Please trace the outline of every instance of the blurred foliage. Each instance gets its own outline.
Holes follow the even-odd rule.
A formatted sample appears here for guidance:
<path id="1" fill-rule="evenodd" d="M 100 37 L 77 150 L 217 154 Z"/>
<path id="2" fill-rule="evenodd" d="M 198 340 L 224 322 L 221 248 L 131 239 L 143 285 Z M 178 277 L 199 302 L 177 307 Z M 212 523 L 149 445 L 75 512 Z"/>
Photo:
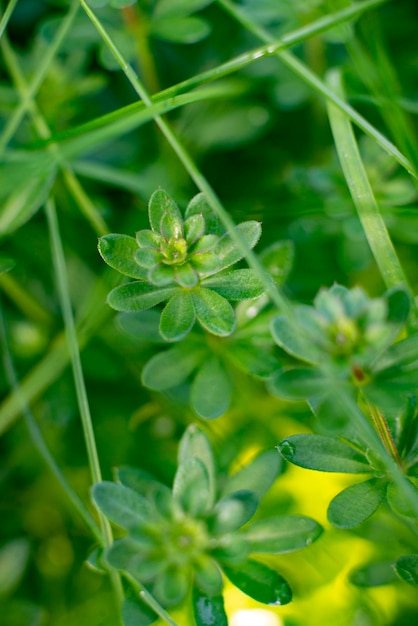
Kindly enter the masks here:
<path id="1" fill-rule="evenodd" d="M 54 181 L 56 165 L 47 148 L 38 153 L 39 140 L 59 139 L 59 149 L 66 150 L 65 133 L 136 102 L 135 93 L 86 15 L 80 8 L 40 83 L 35 99 L 0 152 L 0 226 L 0 295 L 10 347 L 19 379 L 30 398 L 31 410 L 51 450 L 70 484 L 95 515 L 89 494 L 90 478 L 69 361 L 63 342 L 63 326 L 51 260 L 50 243 L 42 205 L 53 184 L 64 247 L 88 393 L 104 480 L 111 480 L 115 466 L 138 466 L 166 485 L 173 484 L 178 443 L 188 424 L 199 420 L 190 403 L 190 381 L 184 379 L 161 393 L 142 387 L 142 369 L 161 350 L 151 334 L 132 333 L 105 303 L 107 292 L 120 284 L 114 271 L 106 269 L 97 251 L 97 237 L 112 232 L 133 233 L 147 227 L 147 200 L 159 186 L 176 198 L 182 211 L 198 191 L 153 122 L 128 126 L 105 141 L 83 145 L 61 162 Z M 337 282 L 351 287 L 358 284 L 372 297 L 380 297 L 384 289 L 334 152 L 323 100 L 276 58 L 267 57 L 219 81 L 222 97 L 206 99 L 175 109 L 166 115 L 236 223 L 251 220 L 262 221 L 263 234 L 256 250 L 259 254 L 278 241 L 291 241 L 295 261 L 283 287 L 290 299 L 309 303 L 320 288 Z M 108 579 L 84 564 L 95 541 L 34 447 L 5 372 L 0 369 L 0 424 L 6 424 L 0 440 L 0 597 L 2 626 L 116 626 L 118 620 Z M 416 589 L 399 581 L 368 589 L 361 586 L 363 579 L 384 578 L 384 565 L 416 552 L 416 521 L 407 527 L 383 504 L 373 517 L 348 532 L 331 528 L 325 516 L 329 501 L 353 482 L 350 476 L 314 473 L 291 465 L 262 500 L 256 519 L 281 514 L 311 516 L 325 527 L 324 537 L 301 553 L 262 557 L 265 564 L 283 573 L 295 592 L 292 604 L 267 610 L 286 626 L 411 626 L 418 618 Z M 342 67 L 351 103 L 416 163 L 416 117 L 418 106 L 416 29 L 418 10 L 416 0 L 386 3 L 356 21 L 307 40 L 295 48 L 296 55 L 321 77 L 329 67 Z M 223 10 L 221 2 L 176 0 L 88 1 L 152 94 L 163 90 L 257 47 L 261 43 Z M 282 439 L 314 429 L 314 421 L 304 402 L 290 402 L 269 396 L 261 376 L 248 376 L 237 337 L 224 340 L 233 392 L 227 412 L 203 426 L 212 443 L 220 476 L 234 473 L 259 452 L 273 449 Z M 0 44 L 0 129 L 5 129 L 18 109 L 22 94 L 43 64 L 72 3 L 67 0 L 18 0 Z M 414 293 L 417 289 L 418 189 L 405 172 L 368 138 L 360 137 L 361 152 L 381 210 Z M 242 0 L 236 4 L 276 38 L 350 3 L 333 0 Z M 224 596 L 229 616 L 261 606 L 229 585 Z M 263 344 L 265 335 L 244 322 L 258 312 L 254 303 L 237 311 L 239 332 L 253 337 L 253 348 Z M 182 626 L 191 623 L 191 615 L 173 614 Z M 273 368 L 280 348 L 269 344 Z M 270 304 L 262 302 L 262 315 L 274 315 Z M 9 2 L 0 2 L 1 15 Z"/>

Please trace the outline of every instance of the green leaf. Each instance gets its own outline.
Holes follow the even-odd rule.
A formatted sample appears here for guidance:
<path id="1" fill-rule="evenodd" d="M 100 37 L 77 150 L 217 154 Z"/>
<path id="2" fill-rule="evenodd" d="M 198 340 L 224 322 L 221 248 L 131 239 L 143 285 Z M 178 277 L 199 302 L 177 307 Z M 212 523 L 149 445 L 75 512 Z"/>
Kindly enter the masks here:
<path id="1" fill-rule="evenodd" d="M 387 482 L 377 479 L 372 479 L 367 481 L 355 484 L 345 489 L 336 496 L 331 502 L 328 508 L 327 515 L 330 522 L 338 528 L 346 529 L 353 528 L 357 526 L 367 519 L 374 513 L 385 497 L 387 486 Z"/>
<path id="2" fill-rule="evenodd" d="M 206 274 L 213 273 L 217 271 L 219 267 L 219 259 L 213 252 L 209 251 L 207 252 L 196 252 L 191 256 L 190 261 L 197 271 L 201 274 Z"/>
<path id="3" fill-rule="evenodd" d="M 221 499 L 216 503 L 212 525 L 212 532 L 215 534 L 224 534 L 235 531 L 241 527 L 252 518 L 256 511 L 258 506 L 258 499 L 252 491 L 246 490 L 242 490 L 231 494 Z"/>
<path id="4" fill-rule="evenodd" d="M 218 294 L 208 289 L 202 288 L 195 288 L 192 292 L 193 301 L 197 318 L 204 329 L 213 334 L 219 336 L 227 336 L 231 334 L 235 328 L 236 323 L 234 311 L 228 301 Z"/>
<path id="5" fill-rule="evenodd" d="M 136 240 L 139 247 L 144 247 L 148 248 L 149 247 L 159 249 L 163 241 L 161 235 L 151 230 L 144 229 L 136 232 Z"/>
<path id="6" fill-rule="evenodd" d="M 332 383 L 324 375 L 319 369 L 295 368 L 280 373 L 269 381 L 269 388 L 272 394 L 284 399 L 293 400 L 305 400 L 323 393 L 329 389 Z"/>
<path id="7" fill-rule="evenodd" d="M 272 335 L 276 343 L 284 350 L 291 355 L 306 362 L 314 364 L 320 362 L 318 351 L 314 347 L 310 338 L 305 336 L 301 329 L 297 329 L 295 324 L 290 321 L 287 317 L 281 315 L 274 318 L 271 323 L 271 329 Z"/>
<path id="8" fill-rule="evenodd" d="M 416 508 L 408 496 L 407 498 L 395 483 L 390 483 L 388 487 L 387 496 L 388 502 L 392 510 L 399 515 L 411 518 L 416 519 Z M 415 500 L 418 501 L 418 490 L 413 482 L 406 478 L 409 484 L 410 491 L 413 491 L 415 496 Z"/>
<path id="9" fill-rule="evenodd" d="M 173 494 L 175 501 L 181 505 L 184 511 L 194 517 L 205 514 L 209 508 L 209 504 L 210 486 L 208 473 L 205 466 L 200 459 L 193 457 L 187 459 L 179 465 L 175 477 L 173 487 Z"/>
<path id="10" fill-rule="evenodd" d="M 123 466 L 117 469 L 117 476 L 118 480 L 123 486 L 128 487 L 143 496 L 148 500 L 149 498 L 149 494 L 152 493 L 156 485 L 163 487 L 165 487 L 150 474 L 144 470 L 135 467 L 127 466 Z"/>
<path id="11" fill-rule="evenodd" d="M 205 354 L 204 350 L 186 345 L 180 345 L 153 356 L 146 364 L 142 373 L 142 382 L 144 386 L 157 391 L 163 391 L 176 386 L 183 382 L 198 366 Z"/>
<path id="12" fill-rule="evenodd" d="M 221 239 L 214 250 L 221 262 L 220 269 L 224 269 L 237 262 L 244 257 L 241 251 L 237 248 L 236 244 L 231 237 L 230 233 L 226 233 Z M 261 226 L 259 222 L 253 221 L 250 221 L 241 223 L 235 227 L 236 232 L 251 250 L 257 243 L 261 235 Z"/>
<path id="13" fill-rule="evenodd" d="M 209 595 L 195 585 L 193 589 L 193 593 L 192 602 L 196 626 L 228 626 L 228 619 L 224 609 L 224 603 L 222 594 L 216 595 Z"/>
<path id="14" fill-rule="evenodd" d="M 261 252 L 260 256 L 260 260 L 277 285 L 282 286 L 285 282 L 292 268 L 294 260 L 294 245 L 292 241 L 285 240 L 276 242 Z"/>
<path id="15" fill-rule="evenodd" d="M 148 309 L 172 297 L 177 291 L 178 287 L 164 288 L 160 288 L 141 282 L 132 282 L 117 287 L 108 294 L 107 301 L 110 306 L 118 311 L 127 312 L 136 312 Z"/>
<path id="16" fill-rule="evenodd" d="M 177 220 L 182 220 L 181 214 L 174 200 L 162 189 L 157 189 L 152 195 L 149 202 L 148 211 L 150 224 L 153 231 L 159 233 L 161 222 L 163 215 L 167 213 Z"/>
<path id="17" fill-rule="evenodd" d="M 116 316 L 116 321 L 119 328 L 125 333 L 131 337 L 154 343 L 165 343 L 159 332 L 160 311 L 154 310 L 147 310 L 134 313 L 121 313 Z"/>
<path id="18" fill-rule="evenodd" d="M 159 39 L 173 43 L 184 44 L 191 44 L 199 42 L 210 34 L 211 30 L 210 24 L 204 19 L 197 17 L 186 17 L 176 16 L 165 17 L 153 19 L 151 23 L 151 27 L 150 31 L 151 35 Z"/>
<path id="19" fill-rule="evenodd" d="M 246 541 L 249 542 L 251 552 L 264 553 L 285 553 L 301 549 L 313 543 L 322 533 L 322 528 L 315 520 L 302 516 L 291 515 L 287 516 L 280 516 L 264 519 L 258 522 L 252 523 L 246 531 L 244 531 Z"/>
<path id="20" fill-rule="evenodd" d="M 223 579 L 222 574 L 215 560 L 204 554 L 194 562 L 193 566 L 196 585 L 203 592 L 211 596 L 220 594 L 222 592 L 223 584 Z"/>
<path id="21" fill-rule="evenodd" d="M 196 270 L 191 263 L 188 262 L 180 266 L 174 267 L 174 274 L 176 282 L 180 284 L 183 288 L 189 289 L 193 287 L 198 284 L 199 277 Z"/>
<path id="22" fill-rule="evenodd" d="M 398 576 L 403 580 L 408 583 L 412 585 L 418 585 L 418 554 L 411 554 L 403 556 L 396 562 L 395 566 L 395 571 Z"/>
<path id="23" fill-rule="evenodd" d="M 253 299 L 259 297 L 264 291 L 264 287 L 254 271 L 250 269 L 238 269 L 222 274 L 207 278 L 202 281 L 202 285 L 215 291 L 225 298 L 232 300 L 236 300 Z"/>
<path id="24" fill-rule="evenodd" d="M 132 594 L 124 600 L 122 608 L 122 617 L 124 626 L 148 626 L 156 621 L 158 618 L 157 614 L 144 602 L 138 597 L 137 597 Z"/>
<path id="25" fill-rule="evenodd" d="M 176 214 L 175 212 L 167 212 L 163 214 L 160 223 L 160 232 L 162 236 L 165 240 L 176 239 L 183 237 L 183 220 L 180 214 Z"/>
<path id="26" fill-rule="evenodd" d="M 162 313 L 160 320 L 160 335 L 168 342 L 178 341 L 187 335 L 192 328 L 195 322 L 195 313 L 192 298 L 189 292 L 180 290 L 169 300 Z"/>
<path id="27" fill-rule="evenodd" d="M 214 356 L 205 361 L 198 371 L 191 388 L 191 404 L 193 408 L 199 416 L 208 419 L 213 419 L 223 414 L 228 408 L 231 400 L 232 388 L 230 379 L 221 362 L 217 357 Z"/>
<path id="28" fill-rule="evenodd" d="M 178 455 L 178 464 L 184 463 L 187 458 L 198 458 L 204 465 L 208 474 L 209 484 L 209 494 L 208 505 L 210 509 L 215 502 L 216 490 L 216 468 L 212 448 L 209 440 L 205 433 L 196 424 L 191 424 L 186 430 L 181 439 L 179 444 Z"/>
<path id="29" fill-rule="evenodd" d="M 240 342 L 236 340 L 229 345 L 227 356 L 234 364 L 238 368 L 247 373 L 260 378 L 269 378 L 278 373 L 281 369 L 281 364 L 277 358 L 271 353 L 271 346 L 268 345 L 268 342 L 263 342 L 259 344 L 254 339 L 251 343 L 247 340 L 242 339 Z"/>
<path id="30" fill-rule="evenodd" d="M 286 580 L 276 572 L 263 564 L 253 560 L 248 560 L 239 567 L 233 568 L 227 565 L 223 568 L 227 576 L 233 584 L 246 594 L 259 602 L 271 605 L 283 605 L 289 603 L 292 598 L 292 592 Z"/>
<path id="31" fill-rule="evenodd" d="M 4 256 L 0 256 L 0 274 L 5 273 L 11 270 L 15 267 L 16 263 L 14 260 L 9 257 Z"/>
<path id="32" fill-rule="evenodd" d="M 5 597 L 15 591 L 23 576 L 27 567 L 30 555 L 30 545 L 28 540 L 24 538 L 18 538 L 7 542 L 0 550 L 0 595 L 4 602 Z"/>
<path id="33" fill-rule="evenodd" d="M 185 214 L 186 221 L 190 217 L 196 215 L 202 215 L 205 221 L 206 228 L 205 233 L 211 233 L 214 235 L 218 235 L 223 232 L 217 216 L 209 205 L 203 193 L 199 193 L 191 199 L 186 209 Z"/>
<path id="34" fill-rule="evenodd" d="M 213 0 L 159 0 L 156 5 L 154 15 L 159 16 L 170 17 L 180 15 L 188 15 L 204 8 L 213 2 Z"/>
<path id="35" fill-rule="evenodd" d="M 365 456 L 350 446 L 342 442 L 335 438 L 318 435 L 302 434 L 291 436 L 284 440 L 278 445 L 278 449 L 281 455 L 287 460 L 298 466 L 310 469 L 329 472 L 364 473 L 372 471 Z"/>
<path id="36" fill-rule="evenodd" d="M 115 541 L 112 544 L 106 551 L 106 559 L 110 566 L 116 569 L 126 571 L 142 581 L 147 582 L 151 580 L 163 570 L 165 566 L 163 558 L 158 559 L 150 557 L 150 551 L 155 547 L 149 535 L 142 534 L 142 536 L 138 541 L 130 537 L 126 537 Z"/>
<path id="37" fill-rule="evenodd" d="M 350 582 L 355 585 L 361 587 L 374 587 L 389 584 L 393 582 L 397 579 L 392 563 L 388 562 L 377 562 L 375 563 L 370 563 L 362 567 L 356 569 L 350 573 L 349 578 Z"/>
<path id="38" fill-rule="evenodd" d="M 100 254 L 103 259 L 109 266 L 127 276 L 133 278 L 146 280 L 147 272 L 135 262 L 135 255 L 138 250 L 138 246 L 136 240 L 132 237 L 121 234 L 109 234 L 100 238 L 98 244 L 98 249 Z"/>
<path id="39" fill-rule="evenodd" d="M 248 464 L 229 477 L 222 492 L 223 496 L 242 490 L 251 490 L 260 500 L 270 488 L 280 472 L 282 463 L 280 457 L 275 450 L 268 450 L 260 453 Z"/>
<path id="40" fill-rule="evenodd" d="M 173 568 L 168 568 L 158 576 L 153 587 L 153 593 L 158 601 L 164 606 L 168 607 L 177 605 L 186 597 L 190 582 L 190 577 L 187 570 L 171 567 Z"/>
<path id="41" fill-rule="evenodd" d="M 146 524 L 153 523 L 154 519 L 154 514 L 148 502 L 133 490 L 115 483 L 104 481 L 93 486 L 92 491 L 93 500 L 101 512 L 113 522 L 121 527 L 129 529 Z"/>
<path id="42" fill-rule="evenodd" d="M 149 270 L 162 261 L 162 253 L 158 250 L 154 248 L 148 247 L 139 248 L 137 247 L 135 252 L 134 257 L 135 262 L 139 265 L 141 269 L 145 270 L 143 273 L 146 277 L 148 273 L 146 270 Z"/>
<path id="43" fill-rule="evenodd" d="M 195 214 L 197 215 L 192 215 L 185 220 L 184 227 L 184 235 L 187 242 L 189 247 L 205 234 L 205 227 L 206 227 L 204 218 L 202 214 Z"/>
<path id="44" fill-rule="evenodd" d="M 408 318 L 411 306 L 410 297 L 406 289 L 401 287 L 396 287 L 389 290 L 385 295 L 388 306 L 388 310 L 387 321 L 393 325 L 393 334 L 391 340 L 395 339 L 405 324 Z"/>

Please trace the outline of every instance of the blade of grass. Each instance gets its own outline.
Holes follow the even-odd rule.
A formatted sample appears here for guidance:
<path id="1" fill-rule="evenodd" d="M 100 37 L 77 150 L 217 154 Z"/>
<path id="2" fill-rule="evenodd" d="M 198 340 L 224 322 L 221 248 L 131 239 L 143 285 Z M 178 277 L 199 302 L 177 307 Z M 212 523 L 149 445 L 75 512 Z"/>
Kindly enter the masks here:
<path id="1" fill-rule="evenodd" d="M 7 26 L 9 20 L 17 4 L 18 0 L 10 0 L 8 4 L 0 21 L 0 38 L 1 38 Z"/>
<path id="2" fill-rule="evenodd" d="M 389 288 L 408 283 L 391 240 L 385 223 L 382 217 L 361 158 L 351 125 L 346 115 L 339 110 L 332 104 L 328 102 L 328 113 L 336 147 L 342 169 L 360 220 L 370 247 L 385 284 Z M 332 90 L 343 99 L 344 94 L 340 72 L 336 70 L 329 70 L 327 77 L 327 82 Z"/>
<path id="3" fill-rule="evenodd" d="M 102 544 L 102 535 L 100 530 L 95 521 L 84 504 L 69 484 L 52 455 L 47 445 L 35 418 L 31 412 L 25 397 L 22 393 L 10 351 L 7 339 L 7 334 L 3 312 L 0 302 L 0 337 L 3 348 L 3 356 L 4 368 L 7 380 L 16 400 L 20 405 L 20 409 L 25 419 L 26 425 L 33 443 L 41 456 L 61 486 L 64 492 L 72 505 L 98 542 Z"/>

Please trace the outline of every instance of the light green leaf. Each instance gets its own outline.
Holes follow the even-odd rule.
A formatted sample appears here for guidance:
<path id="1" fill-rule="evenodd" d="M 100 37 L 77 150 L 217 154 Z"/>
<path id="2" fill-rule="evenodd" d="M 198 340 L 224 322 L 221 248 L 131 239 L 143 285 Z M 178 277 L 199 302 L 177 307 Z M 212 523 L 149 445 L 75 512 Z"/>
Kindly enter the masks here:
<path id="1" fill-rule="evenodd" d="M 313 543 L 322 533 L 322 528 L 315 520 L 302 516 L 290 515 L 288 516 L 278 516 L 261 520 L 250 525 L 248 529 L 244 532 L 246 541 L 250 543 L 250 551 L 258 553 L 285 553 L 301 549 Z"/>
<path id="2" fill-rule="evenodd" d="M 324 376 L 318 369 L 298 368 L 294 368 L 280 373 L 274 378 L 269 381 L 269 388 L 272 394 L 284 399 L 293 400 L 300 400 L 307 399 L 322 394 L 330 388 L 331 381 Z"/>
<path id="3" fill-rule="evenodd" d="M 201 215 L 204 217 L 206 228 L 205 232 L 217 235 L 222 234 L 223 232 L 217 216 L 209 205 L 203 193 L 199 193 L 190 200 L 185 212 L 185 218 L 187 219 L 192 216 L 197 215 Z"/>
<path id="4" fill-rule="evenodd" d="M 208 504 L 211 508 L 215 500 L 216 492 L 216 471 L 212 448 L 209 440 L 205 433 L 196 424 L 191 424 L 186 430 L 181 439 L 179 444 L 178 455 L 178 463 L 181 464 L 188 458 L 198 458 L 205 465 L 209 480 L 209 500 Z"/>
<path id="5" fill-rule="evenodd" d="M 21 580 L 27 566 L 30 554 L 30 546 L 28 541 L 23 538 L 18 538 L 10 541 L 1 547 L 0 552 L 0 597 L 4 598 L 7 595 L 13 592 Z"/>
<path id="6" fill-rule="evenodd" d="M 151 230 L 143 229 L 143 230 L 136 232 L 136 240 L 139 247 L 149 247 L 159 249 L 163 240 L 161 235 Z"/>
<path id="7" fill-rule="evenodd" d="M 408 583 L 412 585 L 418 585 L 418 554 L 410 554 L 402 557 L 396 562 L 395 567 L 395 571 L 398 576 L 403 580 Z"/>
<path id="8" fill-rule="evenodd" d="M 160 335 L 168 342 L 178 341 L 187 335 L 195 323 L 195 313 L 192 298 L 189 292 L 180 290 L 169 300 L 162 313 L 160 320 Z"/>
<path id="9" fill-rule="evenodd" d="M 345 489 L 334 498 L 329 505 L 327 513 L 329 521 L 335 526 L 342 529 L 353 528 L 357 526 L 370 517 L 376 511 L 386 494 L 387 482 L 377 479 L 372 479 L 367 481 L 355 484 Z"/>
<path id="10" fill-rule="evenodd" d="M 214 250 L 221 262 L 220 269 L 224 269 L 237 262 L 244 256 L 237 247 L 230 234 L 226 233 L 220 240 Z M 261 235 L 261 226 L 259 222 L 253 221 L 249 221 L 238 224 L 235 228 L 241 238 L 251 250 L 256 245 Z"/>
<path id="11" fill-rule="evenodd" d="M 205 229 L 205 222 L 204 218 L 202 214 L 194 214 L 187 218 L 184 224 L 184 235 L 187 242 L 189 246 L 196 242 L 200 238 L 204 235 Z"/>
<path id="12" fill-rule="evenodd" d="M 222 594 L 217 595 L 207 594 L 195 585 L 193 589 L 193 597 L 192 599 L 194 615 L 196 622 L 196 626 L 228 626 L 228 619 L 224 609 L 224 603 Z"/>
<path id="13" fill-rule="evenodd" d="M 287 460 L 298 466 L 310 469 L 329 472 L 364 473 L 372 471 L 365 456 L 350 446 L 342 442 L 335 438 L 318 435 L 302 434 L 287 437 L 278 445 L 278 449 L 281 455 Z"/>
<path id="14" fill-rule="evenodd" d="M 172 567 L 167 569 L 158 576 L 153 587 L 153 593 L 158 601 L 164 606 L 168 607 L 178 605 L 186 596 L 190 583 L 190 578 L 188 570 Z"/>
<path id="15" fill-rule="evenodd" d="M 174 273 L 175 279 L 183 288 L 189 289 L 195 286 L 198 282 L 199 278 L 197 273 L 193 266 L 189 262 L 182 265 L 175 267 Z"/>
<path id="16" fill-rule="evenodd" d="M 171 17 L 181 15 L 188 15 L 194 12 L 196 12 L 204 8 L 213 2 L 213 0 L 159 0 L 156 5 L 154 15 L 161 17 Z"/>
<path id="17" fill-rule="evenodd" d="M 231 494 L 219 500 L 216 504 L 214 511 L 214 516 L 212 524 L 212 532 L 215 534 L 224 534 L 235 531 L 252 518 L 256 511 L 258 506 L 258 500 L 256 496 L 252 491 L 242 490 Z"/>
<path id="18" fill-rule="evenodd" d="M 92 491 L 93 500 L 101 512 L 113 522 L 121 527 L 129 529 L 154 522 L 154 514 L 148 502 L 141 496 L 131 489 L 115 483 L 104 481 L 93 486 Z"/>
<path id="19" fill-rule="evenodd" d="M 188 345 L 180 345 L 169 349 L 154 356 L 146 363 L 142 373 L 142 382 L 144 386 L 157 391 L 163 391 L 181 384 L 198 366 L 206 354 L 201 348 L 193 348 Z"/>
<path id="20" fill-rule="evenodd" d="M 273 338 L 278 345 L 289 354 L 306 362 L 314 364 L 320 361 L 318 352 L 312 344 L 310 338 L 306 337 L 300 329 L 297 330 L 296 325 L 290 321 L 287 317 L 281 315 L 274 318 L 271 323 L 271 330 Z"/>
<path id="21" fill-rule="evenodd" d="M 232 583 L 247 595 L 259 602 L 271 605 L 283 605 L 289 603 L 292 598 L 292 592 L 286 580 L 275 571 L 263 564 L 253 560 L 248 560 L 239 567 L 235 568 L 228 566 L 223 567 L 225 573 Z"/>
<path id="22" fill-rule="evenodd" d="M 260 453 L 247 465 L 228 478 L 222 493 L 224 496 L 240 490 L 249 490 L 256 494 L 259 500 L 265 495 L 279 474 L 282 466 L 282 462 L 278 453 L 274 450 L 268 450 Z"/>
<path id="23" fill-rule="evenodd" d="M 215 560 L 204 554 L 200 558 L 194 562 L 194 574 L 196 586 L 203 592 L 212 596 L 220 594 L 222 592 L 223 584 L 223 579 L 222 574 Z"/>
<path id="24" fill-rule="evenodd" d="M 129 312 L 135 312 L 145 310 L 154 306 L 172 297 L 176 292 L 178 288 L 160 288 L 152 286 L 142 282 L 133 282 L 114 288 L 108 295 L 107 301 L 110 306 L 118 311 Z"/>
<path id="25" fill-rule="evenodd" d="M 199 416 L 208 419 L 212 419 L 220 416 L 226 411 L 231 401 L 232 387 L 230 379 L 222 364 L 218 358 L 214 356 L 205 362 L 199 369 L 192 385 L 191 394 L 191 402 L 193 409 L 197 412 Z"/>
<path id="26" fill-rule="evenodd" d="M 98 245 L 99 252 L 104 261 L 110 266 L 123 274 L 132 278 L 141 279 L 145 280 L 147 276 L 147 272 L 135 262 L 135 254 L 138 250 L 138 246 L 136 240 L 132 237 L 121 234 L 110 234 L 99 238 Z"/>
<path id="27" fill-rule="evenodd" d="M 211 30 L 210 24 L 204 19 L 197 17 L 180 16 L 168 17 L 164 17 L 152 20 L 150 29 L 151 35 L 159 39 L 173 43 L 184 44 L 191 44 L 199 42 L 210 34 Z"/>
<path id="28" fill-rule="evenodd" d="M 173 490 L 173 495 L 174 499 L 183 509 L 187 513 L 194 517 L 203 515 L 209 510 L 209 499 L 210 489 L 208 473 L 205 466 L 201 460 L 195 457 L 187 458 L 187 459 L 179 465 L 174 479 Z"/>
<path id="29" fill-rule="evenodd" d="M 398 514 L 409 518 L 416 519 L 416 508 L 410 498 L 406 498 L 404 494 L 395 483 L 390 483 L 388 487 L 387 496 L 388 502 L 393 511 Z M 413 482 L 406 478 L 409 484 L 410 491 L 414 491 L 416 501 L 418 501 L 418 490 Z"/>
<path id="30" fill-rule="evenodd" d="M 216 272 L 219 267 L 219 259 L 213 252 L 209 251 L 207 252 L 199 252 L 195 253 L 191 256 L 190 261 L 192 264 L 200 274 L 207 274 L 211 273 Z"/>
<path id="31" fill-rule="evenodd" d="M 135 252 L 134 257 L 136 264 L 140 266 L 140 268 L 143 272 L 143 276 L 147 277 L 148 273 L 147 271 L 162 261 L 163 256 L 161 252 L 155 248 L 147 247 L 139 248 L 137 247 Z"/>
<path id="32" fill-rule="evenodd" d="M 164 213 L 161 219 L 160 224 L 160 232 L 163 238 L 167 240 L 172 239 L 172 238 L 177 240 L 183 236 L 183 220 L 180 214 L 172 211 Z"/>
<path id="33" fill-rule="evenodd" d="M 182 220 L 181 214 L 174 200 L 162 189 L 157 189 L 152 195 L 149 201 L 148 210 L 150 224 L 153 231 L 159 233 L 161 222 L 163 215 L 167 213 L 177 220 Z"/>
<path id="34" fill-rule="evenodd" d="M 264 291 L 264 287 L 254 271 L 250 269 L 238 269 L 225 273 L 207 278 L 202 281 L 202 285 L 207 288 L 212 289 L 225 298 L 232 300 L 236 300 L 253 299 L 259 297 Z"/>
<path id="35" fill-rule="evenodd" d="M 208 289 L 202 288 L 195 288 L 192 293 L 193 301 L 197 318 L 204 329 L 213 334 L 219 336 L 227 336 L 231 334 L 235 328 L 236 322 L 234 312 L 231 306 L 227 300 L 218 294 Z"/>

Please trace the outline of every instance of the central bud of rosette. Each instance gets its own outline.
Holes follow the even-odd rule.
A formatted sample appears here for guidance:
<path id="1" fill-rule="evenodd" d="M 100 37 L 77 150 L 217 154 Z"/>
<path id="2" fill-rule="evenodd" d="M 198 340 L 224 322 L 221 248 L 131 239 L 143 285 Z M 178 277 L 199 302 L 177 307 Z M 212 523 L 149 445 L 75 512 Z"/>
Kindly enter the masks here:
<path id="1" fill-rule="evenodd" d="M 187 259 L 188 247 L 187 241 L 183 237 L 177 238 L 172 237 L 167 241 L 162 240 L 161 245 L 161 250 L 163 257 L 162 262 L 169 265 L 180 265 L 184 263 Z"/>

